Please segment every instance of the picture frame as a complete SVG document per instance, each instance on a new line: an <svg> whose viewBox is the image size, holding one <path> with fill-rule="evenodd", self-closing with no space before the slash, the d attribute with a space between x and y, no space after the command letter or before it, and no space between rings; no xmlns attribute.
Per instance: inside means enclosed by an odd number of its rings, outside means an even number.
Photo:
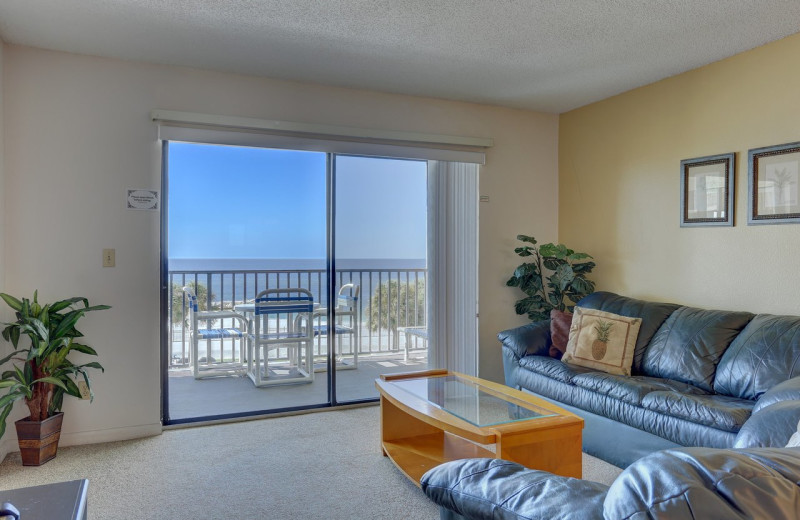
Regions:
<svg viewBox="0 0 800 520"><path fill-rule="evenodd" d="M800 142L778 145L748 150L748 225L800 223Z"/></svg>
<svg viewBox="0 0 800 520"><path fill-rule="evenodd" d="M680 207L680 227L718 226L734 226L735 153L722 154L682 160L680 164L680 188L681 192Z"/></svg>

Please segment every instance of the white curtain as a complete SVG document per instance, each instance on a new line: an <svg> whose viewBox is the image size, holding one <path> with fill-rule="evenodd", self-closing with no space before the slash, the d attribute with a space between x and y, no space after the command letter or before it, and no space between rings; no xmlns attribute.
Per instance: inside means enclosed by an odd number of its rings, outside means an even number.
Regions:
<svg viewBox="0 0 800 520"><path fill-rule="evenodd" d="M478 364L478 165L474 164L440 161L428 161L428 263L429 279L428 300L429 364L434 368L444 368L469 375L477 376Z"/></svg>

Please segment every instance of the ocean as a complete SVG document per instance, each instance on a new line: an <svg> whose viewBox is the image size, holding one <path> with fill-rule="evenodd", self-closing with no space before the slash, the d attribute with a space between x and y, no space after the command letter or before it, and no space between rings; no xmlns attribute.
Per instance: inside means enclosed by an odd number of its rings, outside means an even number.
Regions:
<svg viewBox="0 0 800 520"><path fill-rule="evenodd" d="M187 283L197 283L210 289L215 304L252 300L259 291L269 288L301 287L309 290L322 305L327 305L325 290L327 284L326 259L256 259L252 258L224 259L172 258L167 262L171 281L175 291ZM426 259L382 259L371 258L367 259L336 259L337 287L351 282L361 286L361 301L368 301L380 285L390 280L399 280L401 284L425 283L426 274Z"/></svg>
<svg viewBox="0 0 800 520"><path fill-rule="evenodd" d="M275 270L288 271L314 269L326 270L326 259L294 259L272 258L268 259L252 258L237 258L233 259L211 258L170 258L168 261L169 271L196 271L200 272L215 271L258 271ZM377 258L359 259L345 258L336 260L336 266L338 270L363 270L367 271L409 269L426 269L426 259L387 259Z"/></svg>

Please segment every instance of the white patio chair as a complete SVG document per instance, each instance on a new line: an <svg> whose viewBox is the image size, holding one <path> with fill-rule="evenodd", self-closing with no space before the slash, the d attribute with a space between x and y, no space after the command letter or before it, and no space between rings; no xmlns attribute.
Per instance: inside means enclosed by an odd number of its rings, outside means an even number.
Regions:
<svg viewBox="0 0 800 520"><path fill-rule="evenodd" d="M186 295L189 312L189 328L193 374L195 379L223 376L240 375L245 371L244 361L245 343L247 335L248 323L243 315L233 311L199 311L197 298L190 286L181 288ZM231 350L231 360L225 360L224 339L231 339L234 343ZM212 341L219 341L219 359L214 358L212 354ZM205 355L201 361L199 345L200 340L206 341ZM238 323L238 327L223 328L225 318ZM236 355L235 343L239 340L238 359ZM211 328L219 319L221 328ZM200 327L202 322L206 323L206 327Z"/></svg>
<svg viewBox="0 0 800 520"><path fill-rule="evenodd" d="M336 339L336 347L335 356L337 369L356 369L358 364L358 352L360 345L360 308L359 304L360 286L351 282L340 287L337 297L337 304L334 310L335 320L334 332ZM328 332L327 317L327 308L319 308L314 312L315 322L322 322L314 327L314 336L327 336ZM343 348L343 338L345 334L350 336L352 363L346 363Z"/></svg>
<svg viewBox="0 0 800 520"><path fill-rule="evenodd" d="M427 345L429 337L428 328L425 326L416 326L412 327L398 327L395 338L395 345L399 344L399 333L403 333L405 337L405 344L404 361L409 361L411 351L427 351L428 347Z"/></svg>
<svg viewBox="0 0 800 520"><path fill-rule="evenodd" d="M254 303L254 317L248 358L247 373L257 387L280 384L301 383L309 383L313 381L313 331L311 321L313 310L313 296L308 290L297 288L284 288L261 291L256 297ZM269 353L278 349L277 356L270 361ZM286 357L281 357L280 349L286 349Z"/></svg>

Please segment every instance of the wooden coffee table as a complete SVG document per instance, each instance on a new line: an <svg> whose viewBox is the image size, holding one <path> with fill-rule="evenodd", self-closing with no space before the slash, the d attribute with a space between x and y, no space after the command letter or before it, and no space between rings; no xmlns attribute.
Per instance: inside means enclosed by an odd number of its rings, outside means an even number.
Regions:
<svg viewBox="0 0 800 520"><path fill-rule="evenodd" d="M544 400L500 384L444 370L434 370L414 373L382 375L375 382L380 395L382 450L409 479L419 486L420 479L426 471L444 462L464 458L498 458L516 462L530 468L543 470L563 476L581 478L582 472L581 452L583 419Z"/></svg>

